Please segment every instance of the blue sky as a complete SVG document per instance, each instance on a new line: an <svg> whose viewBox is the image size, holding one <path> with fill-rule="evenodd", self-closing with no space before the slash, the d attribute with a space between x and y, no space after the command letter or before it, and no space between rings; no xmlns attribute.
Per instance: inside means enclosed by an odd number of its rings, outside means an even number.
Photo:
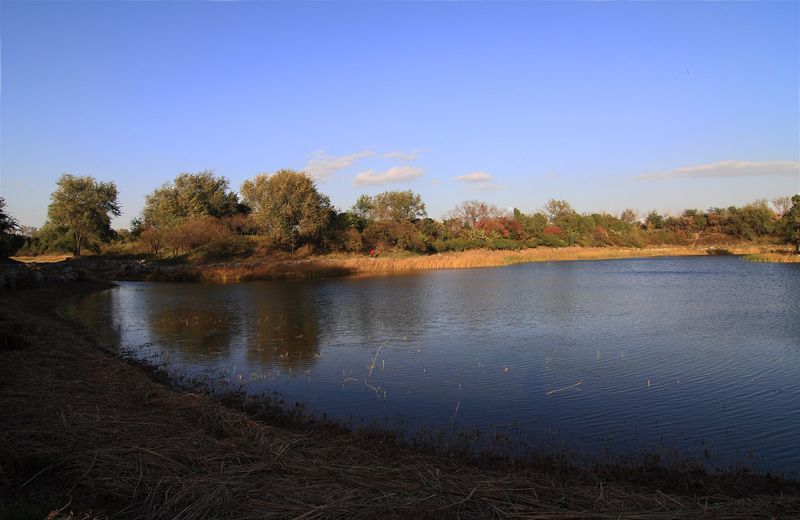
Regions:
<svg viewBox="0 0 800 520"><path fill-rule="evenodd" d="M474 199L535 213L550 199L568 200L579 213L636 211L674 213L690 208L736 205L800 193L800 2L28 2L0 1L1 88L0 95L0 189L10 213L25 225L42 226L56 179L65 172L117 183L123 212L114 227L126 227L142 209L145 195L181 173L212 169L229 179L233 190L255 174L289 168L310 172L337 208L348 209L360 195L407 188L421 194L431 217L438 218L463 200Z"/></svg>

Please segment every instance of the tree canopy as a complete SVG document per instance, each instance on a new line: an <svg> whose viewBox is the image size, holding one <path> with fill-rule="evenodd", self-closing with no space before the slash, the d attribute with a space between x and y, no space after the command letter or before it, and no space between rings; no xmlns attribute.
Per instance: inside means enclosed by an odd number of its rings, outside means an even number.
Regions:
<svg viewBox="0 0 800 520"><path fill-rule="evenodd" d="M18 222L5 211L6 203L4 198L0 196L0 257L6 257L12 254L16 248L13 243L15 237L11 234L18 230L19 228Z"/></svg>
<svg viewBox="0 0 800 520"><path fill-rule="evenodd" d="M331 222L333 212L329 198L318 191L313 180L308 174L289 169L282 169L272 175L260 174L242 184L241 193L245 202L252 210L252 216L264 231L268 233L278 244L295 246L298 242L310 242L319 238L322 232Z"/></svg>
<svg viewBox="0 0 800 520"><path fill-rule="evenodd" d="M0 233L5 234L10 233L14 231L18 228L18 224L16 220L6 212L6 203L4 198L0 196Z"/></svg>
<svg viewBox="0 0 800 520"><path fill-rule="evenodd" d="M80 256L82 247L86 241L102 240L111 234L111 216L119 216L121 212L117 197L117 188L113 182L99 182L90 176L79 177L66 173L57 181L58 189L51 194L52 202L48 209L48 216L55 224L66 227L74 234L75 244L74 256Z"/></svg>
<svg viewBox="0 0 800 520"><path fill-rule="evenodd" d="M238 196L234 193L229 191L229 181L224 177L218 177L214 174L214 170L205 170L195 174L183 173L179 174L172 183L165 183L151 194L146 196L146 202L142 215L145 225L163 229L168 229L174 227L191 218L206 217L220 218L234 214L241 209L238 203Z"/></svg>
<svg viewBox="0 0 800 520"><path fill-rule="evenodd" d="M800 253L800 195L794 195L791 199L791 207L785 211L780 221L781 233L785 241L795 246L796 251Z"/></svg>
<svg viewBox="0 0 800 520"><path fill-rule="evenodd" d="M394 190L381 193L372 197L362 195L357 202L357 209L363 208L368 214L371 220L413 221L427 216L425 205L422 201L421 196L410 190Z"/></svg>
<svg viewBox="0 0 800 520"><path fill-rule="evenodd" d="M476 200L467 200L458 204L451 210L446 215L448 219L455 220L463 226L476 227L480 222L501 217L506 216L505 212L501 210L495 205Z"/></svg>

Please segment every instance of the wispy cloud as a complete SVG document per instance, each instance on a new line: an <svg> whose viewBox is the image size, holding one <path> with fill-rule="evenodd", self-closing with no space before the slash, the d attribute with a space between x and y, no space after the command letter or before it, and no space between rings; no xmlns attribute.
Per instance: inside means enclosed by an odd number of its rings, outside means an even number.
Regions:
<svg viewBox="0 0 800 520"><path fill-rule="evenodd" d="M323 150L312 153L304 171L313 177L317 182L326 182L330 181L334 173L352 165L360 158L375 156L375 152L365 151L361 152L339 157L327 156Z"/></svg>
<svg viewBox="0 0 800 520"><path fill-rule="evenodd" d="M545 177L551 179L553 179L557 177L555 174L546 174Z"/></svg>
<svg viewBox="0 0 800 520"><path fill-rule="evenodd" d="M324 150L319 150L311 154L305 167L304 171L313 177L318 182L323 183L332 180L334 174L341 170L352 166L357 163L360 159L370 157L378 157L401 162L419 159L423 150L402 151L396 151L380 154L366 150L358 153L337 157L326 154Z"/></svg>
<svg viewBox="0 0 800 520"><path fill-rule="evenodd" d="M800 162L794 161L749 162L743 161L727 160L716 163L697 166L685 167L670 171L661 171L653 173L640 175L626 180L645 181L655 181L679 178L718 178L752 176L787 176L800 174Z"/></svg>
<svg viewBox="0 0 800 520"><path fill-rule="evenodd" d="M468 183L485 183L491 180L492 176L485 172L474 172L472 173L452 178L451 180L459 182Z"/></svg>
<svg viewBox="0 0 800 520"><path fill-rule="evenodd" d="M485 172L474 172L472 173L452 178L450 179L454 181L464 183L463 190L472 192L483 191L493 191L506 188L503 186L497 185L491 182L493 178L492 175Z"/></svg>
<svg viewBox="0 0 800 520"><path fill-rule="evenodd" d="M424 175L425 171L424 168L408 166L399 166L391 168L385 172L377 175L373 169L359 174L352 181L352 186L378 186L390 184L403 183L412 181Z"/></svg>
<svg viewBox="0 0 800 520"><path fill-rule="evenodd" d="M404 152L398 151L387 153L381 156L382 158L387 159L395 159L401 161L415 160L419 158L421 150L412 150L408 152Z"/></svg>

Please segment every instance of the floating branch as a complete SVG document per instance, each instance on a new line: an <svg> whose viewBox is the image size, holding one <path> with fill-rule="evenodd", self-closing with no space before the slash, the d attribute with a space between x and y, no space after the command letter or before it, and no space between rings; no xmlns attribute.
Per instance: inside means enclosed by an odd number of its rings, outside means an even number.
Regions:
<svg viewBox="0 0 800 520"><path fill-rule="evenodd" d="M385 342L381 344L377 350L375 355L370 366L369 367L370 371L369 374L370 376L372 372L375 367L375 363L378 355L382 347L387 344L390 340L386 340Z"/></svg>
<svg viewBox="0 0 800 520"><path fill-rule="evenodd" d="M455 409L452 421L452 423L451 427L454 428L457 413L460 406L460 402L459 400Z"/></svg>
<svg viewBox="0 0 800 520"><path fill-rule="evenodd" d="M369 384L365 378L365 385L375 391L377 396L380 398L380 388L377 388Z"/></svg>
<svg viewBox="0 0 800 520"><path fill-rule="evenodd" d="M559 389L553 390L546 393L546 395L550 395L554 393L560 392L569 389L576 389L574 390L579 391L581 390L576 387L582 383L583 379L581 379L578 383Z"/></svg>

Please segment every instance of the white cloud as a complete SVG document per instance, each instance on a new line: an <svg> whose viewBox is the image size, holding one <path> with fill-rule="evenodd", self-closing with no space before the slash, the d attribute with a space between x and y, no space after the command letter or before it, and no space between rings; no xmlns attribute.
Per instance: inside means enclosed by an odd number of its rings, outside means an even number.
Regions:
<svg viewBox="0 0 800 520"><path fill-rule="evenodd" d="M425 174L424 168L407 166L400 166L391 168L385 172L377 175L373 169L359 174L352 181L352 186L376 186L399 183L409 182L418 178Z"/></svg>
<svg viewBox="0 0 800 520"><path fill-rule="evenodd" d="M471 183L485 183L491 180L493 178L490 174L483 172L474 172L472 173L452 178L450 179L458 182Z"/></svg>
<svg viewBox="0 0 800 520"><path fill-rule="evenodd" d="M678 178L718 178L752 176L771 176L776 175L781 176L800 175L800 161L782 161L754 162L727 160L716 163L689 167L685 167L670 171L661 171L649 174L643 174L627 180L635 180L654 181Z"/></svg>
<svg viewBox="0 0 800 520"><path fill-rule="evenodd" d="M385 159L396 159L400 161L405 161L419 159L421 150L412 150L408 152L399 152L401 151L391 152L380 156Z"/></svg>
<svg viewBox="0 0 800 520"><path fill-rule="evenodd" d="M555 174L546 174L545 177L551 179L553 179L557 177Z"/></svg>
<svg viewBox="0 0 800 520"><path fill-rule="evenodd" d="M327 156L322 149L313 153L306 166L303 170L319 182L326 182L330 181L334 173L352 165L359 159L365 157L375 156L375 152L366 151L339 157Z"/></svg>
<svg viewBox="0 0 800 520"><path fill-rule="evenodd" d="M485 172L474 172L472 173L452 178L451 180L464 183L463 191L477 192L478 191L493 191L506 188L502 186L491 183L493 176Z"/></svg>

